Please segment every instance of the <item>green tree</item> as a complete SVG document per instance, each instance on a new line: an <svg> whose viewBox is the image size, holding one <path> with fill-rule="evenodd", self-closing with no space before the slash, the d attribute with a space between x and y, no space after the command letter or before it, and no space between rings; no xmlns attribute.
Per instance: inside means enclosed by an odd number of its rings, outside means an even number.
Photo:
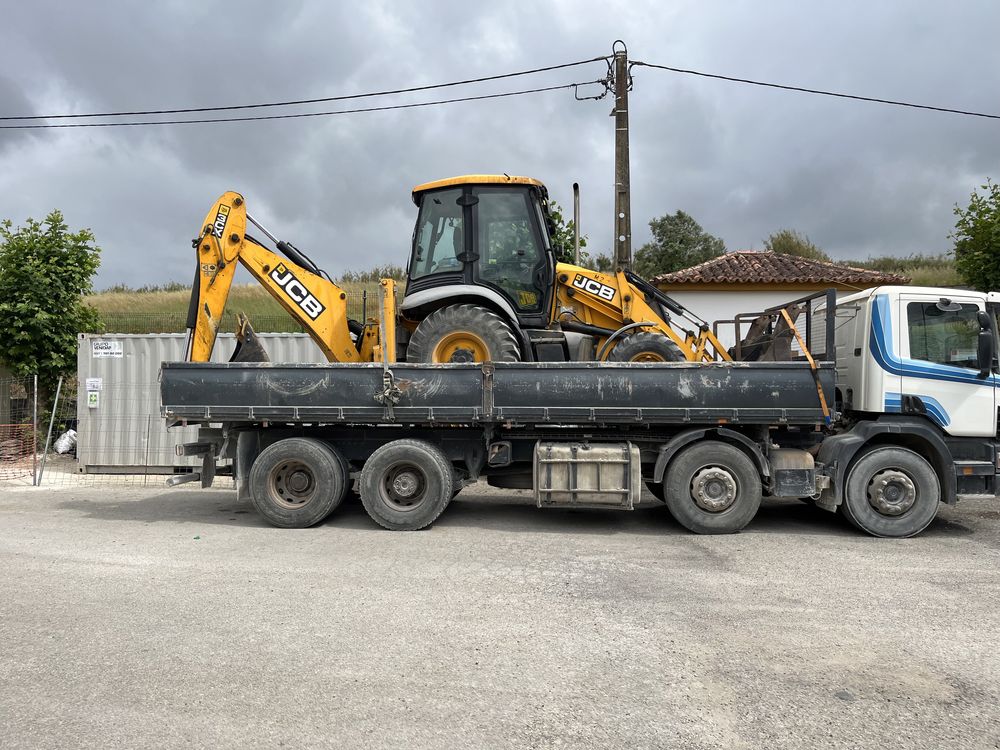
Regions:
<svg viewBox="0 0 1000 750"><path fill-rule="evenodd" d="M84 331L94 331L99 324L98 313L83 303L82 296L92 292L92 278L99 265L100 249L94 245L94 235L88 230L70 232L59 211L52 211L42 223L29 218L24 227L14 227L9 219L0 223L0 360L20 376L38 372L40 387L49 390L58 376L73 371L76 366L77 333Z"/></svg>
<svg viewBox="0 0 1000 750"><path fill-rule="evenodd" d="M954 249L957 268L968 284L981 291L1000 291L1000 185L988 181L982 186L983 194L976 190L972 192L968 207L964 209L956 205L953 211L957 218L955 228L949 237L955 241Z"/></svg>
<svg viewBox="0 0 1000 750"><path fill-rule="evenodd" d="M548 210L552 223L553 239L553 248L557 262L574 263L574 238L575 224L573 219L566 220L563 215L563 211L560 205L554 201L549 201ZM589 255L583 251L587 244L587 237L581 234L580 240L581 256L580 261L584 266Z"/></svg>
<svg viewBox="0 0 1000 750"><path fill-rule="evenodd" d="M783 229L770 235L764 242L764 249L769 251L797 256L809 259L831 262L830 256L817 246L806 236L794 230L788 229Z"/></svg>
<svg viewBox="0 0 1000 750"><path fill-rule="evenodd" d="M722 255L726 249L723 240L705 232L695 219L683 211L674 212L649 221L649 225L653 235L653 241L644 245L634 255L634 270L640 276L649 279L659 274L671 272L692 266Z"/></svg>

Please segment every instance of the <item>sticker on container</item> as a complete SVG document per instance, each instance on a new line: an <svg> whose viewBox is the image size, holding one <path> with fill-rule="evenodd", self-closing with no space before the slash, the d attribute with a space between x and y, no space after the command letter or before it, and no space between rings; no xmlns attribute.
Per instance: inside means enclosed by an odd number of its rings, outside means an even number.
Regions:
<svg viewBox="0 0 1000 750"><path fill-rule="evenodd" d="M92 342L92 354L94 358L123 358L123 345L121 341L94 339Z"/></svg>
<svg viewBox="0 0 1000 750"><path fill-rule="evenodd" d="M88 391L87 398L88 408L95 409L99 407L100 397L100 391Z"/></svg>
<svg viewBox="0 0 1000 750"><path fill-rule="evenodd" d="M102 378L86 378L86 391L101 391L103 382Z"/></svg>

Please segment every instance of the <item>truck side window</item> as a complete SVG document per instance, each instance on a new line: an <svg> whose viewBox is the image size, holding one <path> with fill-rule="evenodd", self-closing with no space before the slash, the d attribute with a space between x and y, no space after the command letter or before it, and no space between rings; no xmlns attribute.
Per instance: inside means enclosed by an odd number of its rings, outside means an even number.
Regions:
<svg viewBox="0 0 1000 750"><path fill-rule="evenodd" d="M457 257L464 249L464 228L462 208L458 203L462 193L461 189L453 189L427 194L423 199L417 222L415 237L416 246L411 271L411 278L418 278L434 273L461 270L462 264Z"/></svg>
<svg viewBox="0 0 1000 750"><path fill-rule="evenodd" d="M939 364L977 369L978 306L964 303L958 311L942 311L935 302L909 302L907 306L907 320L911 358Z"/></svg>

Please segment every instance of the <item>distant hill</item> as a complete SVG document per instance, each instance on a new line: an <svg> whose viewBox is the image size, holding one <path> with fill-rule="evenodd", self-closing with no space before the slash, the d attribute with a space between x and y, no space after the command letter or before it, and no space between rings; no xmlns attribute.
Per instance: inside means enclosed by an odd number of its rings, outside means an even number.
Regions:
<svg viewBox="0 0 1000 750"><path fill-rule="evenodd" d="M954 258L948 254L932 255L915 254L907 257L886 256L873 258L863 261L839 261L848 265L888 273L899 273L910 277L912 286L960 286L964 283L956 268Z"/></svg>

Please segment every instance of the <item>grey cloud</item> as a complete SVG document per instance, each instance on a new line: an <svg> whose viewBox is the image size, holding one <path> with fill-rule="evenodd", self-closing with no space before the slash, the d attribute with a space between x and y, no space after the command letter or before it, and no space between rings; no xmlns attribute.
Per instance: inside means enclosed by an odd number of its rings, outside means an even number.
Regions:
<svg viewBox="0 0 1000 750"><path fill-rule="evenodd" d="M762 5L748 0L715 7L696 2L570 3L277 3L224 6L170 2L141 6L129 3L69 4L51 1L10 5L0 35L0 113L199 106L331 95L466 78L607 54L615 37L627 39L632 58L729 74L980 109L992 107L1000 82L992 36L1000 24L1000 8L978 4L939 5L928 0L899 6L854 2L822 7L788 0ZM105 130L49 131L0 137L0 214L19 221L59 206L73 225L92 227L106 253L98 284L189 280L191 259L188 242L212 200L225 189L242 190L252 211L278 234L306 248L331 272L405 260L413 219L409 190L416 183L465 172L507 172L538 176L565 207L574 180L583 185L583 229L596 252L611 246L613 129L609 100L576 103L567 91L546 94L400 111L256 123ZM1000 176L997 124L766 90L637 68L631 102L634 246L648 239L647 220L682 207L733 248L758 246L771 231L788 226L804 232L836 256L854 258L882 252L934 252L946 249L952 208L988 175ZM604 75L601 65L392 100L415 101L587 80ZM350 108L355 101L301 110Z"/></svg>

